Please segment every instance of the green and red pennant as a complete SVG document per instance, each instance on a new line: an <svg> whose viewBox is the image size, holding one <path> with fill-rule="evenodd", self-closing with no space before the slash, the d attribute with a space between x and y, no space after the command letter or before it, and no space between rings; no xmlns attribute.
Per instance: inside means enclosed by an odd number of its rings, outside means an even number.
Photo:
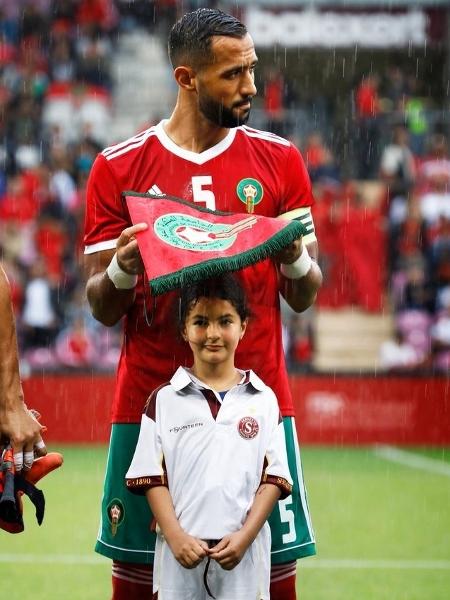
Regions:
<svg viewBox="0 0 450 600"><path fill-rule="evenodd" d="M253 214L228 213L201 208L191 203L172 196L144 194L128 191L124 195L133 225L145 221L149 228L136 236L148 278L152 294L158 295L219 274L228 271L235 271L272 256L305 233L304 225L297 221L290 221Z"/></svg>

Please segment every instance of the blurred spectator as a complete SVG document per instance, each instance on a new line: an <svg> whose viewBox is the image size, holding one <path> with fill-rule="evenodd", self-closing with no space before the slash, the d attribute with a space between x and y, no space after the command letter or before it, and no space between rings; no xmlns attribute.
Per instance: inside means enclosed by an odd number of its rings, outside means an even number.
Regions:
<svg viewBox="0 0 450 600"><path fill-rule="evenodd" d="M74 322L66 327L59 333L55 343L55 350L56 356L62 366L74 368L86 368L96 363L100 357L96 345L96 341L94 336L85 325L85 320L81 317L77 317Z"/></svg>
<svg viewBox="0 0 450 600"><path fill-rule="evenodd" d="M396 329L393 338L382 343L379 354L380 369L392 373L398 373L413 372L423 365L426 357L422 356L413 345L407 342L403 333L400 329Z"/></svg>
<svg viewBox="0 0 450 600"><path fill-rule="evenodd" d="M403 110L404 101L407 88L406 78L402 69L397 65L390 65L387 69L381 87L381 101L383 104L384 111L396 112Z"/></svg>
<svg viewBox="0 0 450 600"><path fill-rule="evenodd" d="M17 43L19 35L19 25L18 20L13 18L12 16L8 16L7 12L4 7L0 5L0 40L2 40L0 47L0 60L4 60L3 52L1 47L4 44L11 48Z"/></svg>
<svg viewBox="0 0 450 600"><path fill-rule="evenodd" d="M51 346L57 333L59 321L57 309L57 304L56 289L51 285L46 267L43 260L38 260L30 267L29 279L24 290L24 304L20 322L24 350Z"/></svg>
<svg viewBox="0 0 450 600"><path fill-rule="evenodd" d="M434 283L434 292L436 296L436 308L438 309L447 304L447 297L450 284L450 219L442 217L434 228L430 228L429 234L429 243L427 256L430 274Z"/></svg>
<svg viewBox="0 0 450 600"><path fill-rule="evenodd" d="M408 77L408 92L404 102L404 110L405 120L410 134L411 146L413 153L417 156L422 156L425 152L427 136L429 132L429 125L426 112L427 106L427 101L421 94L421 87L422 83L414 76Z"/></svg>
<svg viewBox="0 0 450 600"><path fill-rule="evenodd" d="M306 373L312 371L312 364L314 348L313 337L313 329L309 311L307 314L303 313L300 314L296 313L291 314L290 322L288 327L290 339L286 359L287 357L288 366L291 371L297 373Z"/></svg>
<svg viewBox="0 0 450 600"><path fill-rule="evenodd" d="M404 219L405 213L405 204L408 196L415 182L416 176L416 168L414 156L409 145L409 136L405 127L401 125L397 125L393 128L392 135L392 142L384 147L381 155L380 166L380 178L387 184L390 204L390 210L393 220L397 222ZM402 215L397 216L398 212Z"/></svg>
<svg viewBox="0 0 450 600"><path fill-rule="evenodd" d="M448 148L448 141L444 134L439 133L433 135L429 141L429 150L422 160L419 166L419 179L420 189L426 191L430 181L435 178L446 178L450 181L450 158Z"/></svg>
<svg viewBox="0 0 450 600"><path fill-rule="evenodd" d="M424 360L431 355L431 350L430 327L432 323L432 316L426 311L418 309L413 309L409 310L404 310L399 312L395 319L395 326L401 333L405 341L414 348L420 357L423 357Z"/></svg>
<svg viewBox="0 0 450 600"><path fill-rule="evenodd" d="M447 306L438 314L430 331L433 356L433 364L436 370L443 373L450 374L450 301Z"/></svg>
<svg viewBox="0 0 450 600"><path fill-rule="evenodd" d="M432 176L428 177L428 190L419 200L420 212L425 222L428 226L436 225L441 218L450 219L450 174L436 174Z"/></svg>
<svg viewBox="0 0 450 600"><path fill-rule="evenodd" d="M75 47L77 58L77 78L84 83L103 87L110 91L112 83L110 72L110 59L112 51L111 43L106 37L101 35L98 24L94 21L87 21L80 23L80 28L75 43Z"/></svg>
<svg viewBox="0 0 450 600"><path fill-rule="evenodd" d="M283 72L273 67L267 71L264 83L263 100L263 104L266 121L265 127L270 131L281 136L286 137L289 125L286 121L286 110L293 99L292 92Z"/></svg>
<svg viewBox="0 0 450 600"><path fill-rule="evenodd" d="M403 292L398 304L397 308L401 310L422 310L432 314L434 308L434 296L432 287L430 283L424 262L417 260L413 260L405 269L405 280L403 288Z"/></svg>
<svg viewBox="0 0 450 600"><path fill-rule="evenodd" d="M68 22L64 20L59 20L54 23L51 33L51 40L49 66L49 74L52 81L59 82L72 82L76 77L76 59L73 45L70 33L70 26Z"/></svg>
<svg viewBox="0 0 450 600"><path fill-rule="evenodd" d="M32 0L28 0L22 3L21 12L21 17L19 21L19 36L23 39L33 36L39 37L43 41L45 41L48 28L48 10L50 2L46 1L40 3Z"/></svg>
<svg viewBox="0 0 450 600"><path fill-rule="evenodd" d="M53 16L54 22L61 20L64 20L70 23L75 23L77 4L78 6L78 0L52 0L51 12Z"/></svg>
<svg viewBox="0 0 450 600"><path fill-rule="evenodd" d="M379 88L380 80L378 74L372 73L363 77L357 87L355 93L355 99L356 121L357 128L356 135L358 142L358 177L361 179L370 179L376 177L376 167L378 164L379 156L380 126L379 122L381 111L379 93Z"/></svg>
<svg viewBox="0 0 450 600"><path fill-rule="evenodd" d="M38 103L32 95L24 92L15 99L15 108L11 115L10 125L11 139L15 149L14 155L14 159L17 166L22 169L32 168L38 165L40 158L39 141L41 138L41 132L39 116L40 112Z"/></svg>
<svg viewBox="0 0 450 600"><path fill-rule="evenodd" d="M325 182L338 183L340 179L339 169L331 151L324 143L322 136L319 132L313 132L308 136L304 150L304 155L305 161L312 183Z"/></svg>

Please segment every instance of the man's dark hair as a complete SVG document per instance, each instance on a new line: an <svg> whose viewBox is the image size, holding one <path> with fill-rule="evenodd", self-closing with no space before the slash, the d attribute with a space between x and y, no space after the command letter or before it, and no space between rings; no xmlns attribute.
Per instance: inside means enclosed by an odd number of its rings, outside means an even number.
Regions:
<svg viewBox="0 0 450 600"><path fill-rule="evenodd" d="M225 36L237 38L243 38L247 33L247 27L236 18L217 9L201 8L186 14L174 24L169 36L168 45L169 57L174 68L183 64L190 64L197 67L210 61L211 57L211 37L216 36Z"/></svg>
<svg viewBox="0 0 450 600"><path fill-rule="evenodd" d="M182 331L187 317L194 304L201 298L216 298L228 301L233 306L240 317L241 321L245 321L250 315L250 311L247 304L245 293L240 283L236 277L230 273L226 273L216 277L207 279L181 289L180 293L179 316L179 326Z"/></svg>

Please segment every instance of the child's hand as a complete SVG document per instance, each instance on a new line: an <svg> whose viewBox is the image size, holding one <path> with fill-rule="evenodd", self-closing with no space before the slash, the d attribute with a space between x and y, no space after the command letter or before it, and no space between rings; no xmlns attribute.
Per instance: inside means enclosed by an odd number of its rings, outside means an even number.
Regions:
<svg viewBox="0 0 450 600"><path fill-rule="evenodd" d="M193 537L182 531L174 537L167 541L173 554L178 562L184 567L188 569L196 568L208 553L208 544L203 540Z"/></svg>
<svg viewBox="0 0 450 600"><path fill-rule="evenodd" d="M238 565L251 542L245 534L241 530L225 536L218 544L209 550L209 554L210 558L216 560L223 569L227 570L231 570Z"/></svg>

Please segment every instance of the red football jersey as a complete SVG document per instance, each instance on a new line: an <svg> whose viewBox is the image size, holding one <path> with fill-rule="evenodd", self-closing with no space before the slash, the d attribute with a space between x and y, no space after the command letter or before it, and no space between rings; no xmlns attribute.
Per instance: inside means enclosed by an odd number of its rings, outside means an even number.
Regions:
<svg viewBox="0 0 450 600"><path fill-rule="evenodd" d="M95 160L88 183L85 240L85 254L115 248L117 239L124 228L131 224L122 191L163 193L177 196L209 209L243 213L248 209L260 214L273 217L313 204L310 181L300 153L290 142L273 134L242 126L232 129L222 141L202 153L189 152L175 145L165 132L161 123L123 142L105 149ZM145 401L153 389L170 379L179 365L192 366L192 356L189 347L177 332L177 296L176 292L152 298L146 281L141 276L136 291L136 301L124 319L124 340L118 368L116 391L112 411L112 422L139 422ZM276 393L282 414L287 417L294 414L282 347L277 268L272 260L265 260L239 272L247 293L252 314L246 333L237 350L236 366L242 369L253 369Z"/></svg>

